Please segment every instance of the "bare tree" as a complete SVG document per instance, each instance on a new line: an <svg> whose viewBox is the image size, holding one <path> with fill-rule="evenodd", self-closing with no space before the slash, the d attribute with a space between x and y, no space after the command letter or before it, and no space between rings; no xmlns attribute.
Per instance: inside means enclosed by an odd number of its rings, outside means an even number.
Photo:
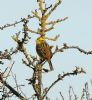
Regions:
<svg viewBox="0 0 92 100"><path fill-rule="evenodd" d="M52 4L48 7L45 0L37 0L37 1L39 8L34 10L31 15L29 15L25 18L20 18L22 19L11 24L7 24L0 27L0 30L4 30L4 29L12 26L16 26L18 24L22 23L23 25L23 31L20 31L16 33L12 37L12 38L17 44L17 46L10 49L11 50L6 49L5 51L1 51L0 54L0 63L1 65L4 64L5 59L11 62L9 66L3 71L2 69L0 72L0 77L1 87L0 85L1 98L0 100L10 100L12 96L16 96L21 100L36 100L34 99L41 100L49 100L51 99L47 97L47 95L54 85L60 81L63 81L64 78L68 76L72 76L77 75L82 73L86 73L84 69L79 66L75 67L75 69L70 72L67 72L62 74L60 73L54 81L46 88L42 88L42 82L43 84L42 78L43 74L50 72L52 70L49 70L45 68L43 68L44 65L47 61L47 59L38 59L37 56L34 56L31 50L31 55L28 51L25 45L27 45L28 42L31 41L30 33L32 33L32 35L37 35L45 41L49 41L48 40L56 42L59 37L58 33L55 37L51 37L51 38L46 36L47 32L53 30L55 26L55 25L68 19L68 17L63 18L55 20L49 21L48 20L48 19L51 15L53 11L55 11L58 6L62 3L62 0L57 0L57 1L53 6ZM32 86L35 93L36 94L33 94L29 99L23 91L22 91L21 87L25 85L19 85L16 78L16 75L13 74L12 68L16 61L13 61L12 56L17 55L18 52L23 54L25 57L25 59L22 59L22 64L26 65L25 66L30 68L33 72L32 76L30 76L30 79L26 79L29 81L29 85L31 85ZM92 54L92 51L87 51L82 49L78 46L71 46L66 43L65 42L61 48L57 47L59 46L53 47L54 46L49 46L50 50L53 48L54 48L54 52L53 50L51 57L55 56L55 54L59 52L63 53L65 50L72 49L76 49L81 53L88 55ZM33 30L28 24L31 18L32 20L35 18L39 21L39 25L38 30ZM16 84L16 87L12 87L7 81L7 77L8 79L11 74ZM71 95L71 90L74 96L74 100L77 100L77 97L72 87L70 87L69 94L69 100L72 100ZM85 84L86 98L88 100L89 100L89 96L87 84ZM60 95L62 99L63 100L64 100L64 97L60 91ZM82 99L84 96L84 91L82 97L81 95L81 100L84 100ZM47 53L46 51L45 53Z"/></svg>

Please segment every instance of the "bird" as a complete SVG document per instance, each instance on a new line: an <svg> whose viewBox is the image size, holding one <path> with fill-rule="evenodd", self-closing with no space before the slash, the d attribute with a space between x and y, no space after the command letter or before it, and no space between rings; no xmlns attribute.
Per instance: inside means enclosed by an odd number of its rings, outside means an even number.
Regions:
<svg viewBox="0 0 92 100"><path fill-rule="evenodd" d="M53 68L51 60L52 56L51 48L47 42L46 42L45 38L41 37L38 37L36 41L36 51L39 57L44 61L46 60L49 64L50 69L51 71L55 69Z"/></svg>

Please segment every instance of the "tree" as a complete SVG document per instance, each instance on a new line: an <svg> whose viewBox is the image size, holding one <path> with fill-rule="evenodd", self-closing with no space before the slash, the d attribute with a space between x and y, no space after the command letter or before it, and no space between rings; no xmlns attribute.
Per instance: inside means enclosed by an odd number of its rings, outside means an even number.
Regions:
<svg viewBox="0 0 92 100"><path fill-rule="evenodd" d="M21 18L21 20L19 21L17 21L11 24L7 24L5 25L0 27L1 30L3 30L8 27L15 26L18 24L22 23L23 25L23 30L22 32L20 31L13 35L12 38L17 44L17 47L14 47L9 50L7 49L3 51L0 52L0 60L1 58L0 64L3 65L5 64L5 59L9 60L11 63L9 67L5 67L4 71L2 70L1 69L0 78L0 82L2 83L1 88L1 96L2 94L1 100L3 99L4 100L9 98L10 100L13 95L17 96L20 100L27 100L31 98L26 97L26 93L25 95L21 89L21 86L25 86L23 84L19 85L16 78L16 75L13 74L12 69L14 65L19 60L13 61L12 56L14 56L18 54L18 53L22 53L25 57L26 58L22 58L22 64L29 68L29 70L32 70L32 76L30 76L30 79L26 79L29 81L29 85L33 85L32 86L35 93L30 97L34 100L34 99L41 100L45 99L49 100L48 96L47 98L47 94L48 94L50 89L57 83L60 81L61 81L67 76L72 76L83 73L86 73L82 67L81 69L78 65L73 71L64 73L61 76L61 72L58 76L56 80L49 85L49 87L44 86L46 87L44 89L42 86L43 83L42 78L43 74L51 73L49 72L51 71L45 68L46 65L44 64L48 61L47 60L43 61L38 57L33 55L31 50L31 53L28 52L26 45L28 45L28 42L31 41L30 33L31 34L34 36L35 35L39 35L37 36L44 38L47 42L49 41L47 40L56 42L60 35L56 35L55 37L47 37L47 33L52 30L54 29L55 25L69 18L67 17L66 17L62 19L58 19L54 21L55 20L49 21L48 19L51 15L53 11L55 11L58 6L62 3L62 0L57 0L57 1L53 6L52 4L48 7L46 4L45 0L38 0L37 2L39 6L39 9L37 9L34 11L32 11L32 15L29 15L25 18ZM78 46L70 46L66 43L64 43L62 47L59 48L58 46L54 47L55 46L50 46L50 49L54 49L52 53L52 59L55 54L59 52L61 53L68 49L77 49L81 54L81 52L87 55L88 55L92 54L92 51L87 51L82 49ZM39 26L37 31L32 29L31 29L30 25L28 25L32 18L32 21L35 17L39 22ZM16 87L11 86L6 79L10 77L10 75L14 78L16 85ZM62 97L64 99L61 93L60 91L60 94ZM74 89L70 88L71 89L73 90ZM31 46L33 45L32 43ZM8 91L7 89L8 87ZM21 90L21 94L20 92Z"/></svg>

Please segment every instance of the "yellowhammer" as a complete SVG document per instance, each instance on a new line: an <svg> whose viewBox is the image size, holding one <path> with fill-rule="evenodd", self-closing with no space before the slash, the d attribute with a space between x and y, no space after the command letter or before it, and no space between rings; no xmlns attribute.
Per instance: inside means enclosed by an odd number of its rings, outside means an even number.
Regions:
<svg viewBox="0 0 92 100"><path fill-rule="evenodd" d="M39 37L38 39L37 37L36 46L36 50L39 56L42 60L47 60L49 64L50 68L50 70L54 70L51 62L52 54L50 46L49 46L43 37Z"/></svg>

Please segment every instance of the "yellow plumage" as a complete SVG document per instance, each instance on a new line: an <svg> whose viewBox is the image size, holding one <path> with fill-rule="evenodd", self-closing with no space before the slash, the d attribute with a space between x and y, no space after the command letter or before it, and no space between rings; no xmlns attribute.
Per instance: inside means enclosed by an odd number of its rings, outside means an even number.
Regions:
<svg viewBox="0 0 92 100"><path fill-rule="evenodd" d="M43 37L39 37L38 39L37 37L36 46L36 50L39 56L43 61L46 60L48 61L50 68L50 70L53 70L53 67L51 62L52 54L50 46L48 44Z"/></svg>

